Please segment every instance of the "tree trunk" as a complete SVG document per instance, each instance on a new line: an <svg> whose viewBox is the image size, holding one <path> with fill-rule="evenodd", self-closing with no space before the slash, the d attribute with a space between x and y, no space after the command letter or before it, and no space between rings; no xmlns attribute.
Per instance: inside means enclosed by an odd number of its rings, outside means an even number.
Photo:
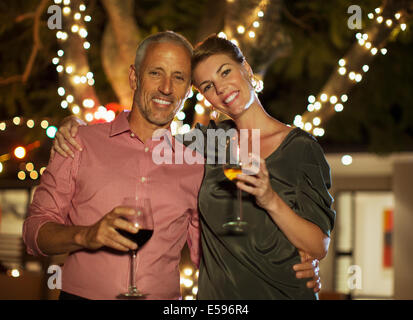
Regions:
<svg viewBox="0 0 413 320"><path fill-rule="evenodd" d="M134 4L134 0L101 0L107 13L109 20L104 31L101 55L104 71L116 94L120 103L123 107L130 108L132 104L132 96L133 92L130 88L128 78L128 70L130 65L133 64L137 46L140 40L140 33L133 13Z"/></svg>

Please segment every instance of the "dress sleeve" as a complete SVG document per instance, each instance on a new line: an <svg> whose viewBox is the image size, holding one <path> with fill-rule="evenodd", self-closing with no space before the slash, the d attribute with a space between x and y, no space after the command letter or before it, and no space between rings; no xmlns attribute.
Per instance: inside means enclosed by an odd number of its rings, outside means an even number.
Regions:
<svg viewBox="0 0 413 320"><path fill-rule="evenodd" d="M330 236L330 233L334 226L336 212L332 209L333 199L328 190L331 186L330 168L325 158L320 145L315 141L310 141L303 150L303 156L304 162L298 167L297 200L296 210L299 215L317 225L326 235Z"/></svg>
<svg viewBox="0 0 413 320"><path fill-rule="evenodd" d="M37 244L38 232L43 225L48 222L53 222L61 224L69 224L68 214L75 188L75 178L76 178L80 155L80 151L76 151L74 160L71 157L65 158L56 153L49 163L41 178L40 184L36 189L33 199L29 207L29 213L23 225L23 239L27 249L27 253L33 255L46 255L40 249Z"/></svg>

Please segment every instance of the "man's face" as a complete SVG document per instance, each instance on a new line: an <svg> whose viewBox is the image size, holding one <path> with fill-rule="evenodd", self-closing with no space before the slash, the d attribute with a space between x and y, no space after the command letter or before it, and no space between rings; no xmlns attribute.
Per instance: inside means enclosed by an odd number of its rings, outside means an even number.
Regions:
<svg viewBox="0 0 413 320"><path fill-rule="evenodd" d="M158 43L149 45L139 70L134 74L137 78L137 86L134 97L134 101L143 117L150 123L160 126L164 126L170 123L173 119L176 113L184 103L189 91L191 81L190 54L183 46L173 43Z"/></svg>

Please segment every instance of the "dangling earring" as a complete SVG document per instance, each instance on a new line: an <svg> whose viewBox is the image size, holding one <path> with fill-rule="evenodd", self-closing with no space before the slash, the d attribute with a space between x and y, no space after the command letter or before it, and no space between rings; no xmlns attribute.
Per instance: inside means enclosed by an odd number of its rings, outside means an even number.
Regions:
<svg viewBox="0 0 413 320"><path fill-rule="evenodd" d="M252 75L251 80L250 78L251 84L255 92L258 93L262 91L263 89L263 83L261 79L255 75Z"/></svg>
<svg viewBox="0 0 413 320"><path fill-rule="evenodd" d="M218 112L212 107L211 106L210 119L214 121L217 120L218 116Z"/></svg>
<svg viewBox="0 0 413 320"><path fill-rule="evenodd" d="M255 90L255 89L257 85L256 77L253 75L251 75L250 78L250 83L254 90Z"/></svg>

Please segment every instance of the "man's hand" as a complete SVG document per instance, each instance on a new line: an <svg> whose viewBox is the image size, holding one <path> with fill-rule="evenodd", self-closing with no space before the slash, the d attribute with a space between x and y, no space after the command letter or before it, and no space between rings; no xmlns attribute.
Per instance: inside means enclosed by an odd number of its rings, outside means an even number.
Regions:
<svg viewBox="0 0 413 320"><path fill-rule="evenodd" d="M121 229L131 233L136 233L140 230L134 227L133 224L122 218L136 214L135 210L127 207L116 207L95 224L89 227L85 228L75 236L75 242L85 248L92 250L97 250L104 246L126 252L130 250L135 250L138 248L136 243L120 235L116 229Z"/></svg>
<svg viewBox="0 0 413 320"><path fill-rule="evenodd" d="M307 288L313 288L315 293L319 292L321 289L321 283L319 275L319 260L312 258L310 255L300 250L299 251L301 259L301 263L293 266L294 271L296 271L296 277L301 279L304 278L311 278L313 279L307 282Z"/></svg>
<svg viewBox="0 0 413 320"><path fill-rule="evenodd" d="M70 157L74 158L74 154L67 144L70 144L76 148L77 150L82 151L82 148L74 138L77 134L79 125L85 125L87 124L80 119L73 116L69 116L64 118L56 134L51 151L51 157L52 159L56 151L57 152L64 157L72 156Z"/></svg>

